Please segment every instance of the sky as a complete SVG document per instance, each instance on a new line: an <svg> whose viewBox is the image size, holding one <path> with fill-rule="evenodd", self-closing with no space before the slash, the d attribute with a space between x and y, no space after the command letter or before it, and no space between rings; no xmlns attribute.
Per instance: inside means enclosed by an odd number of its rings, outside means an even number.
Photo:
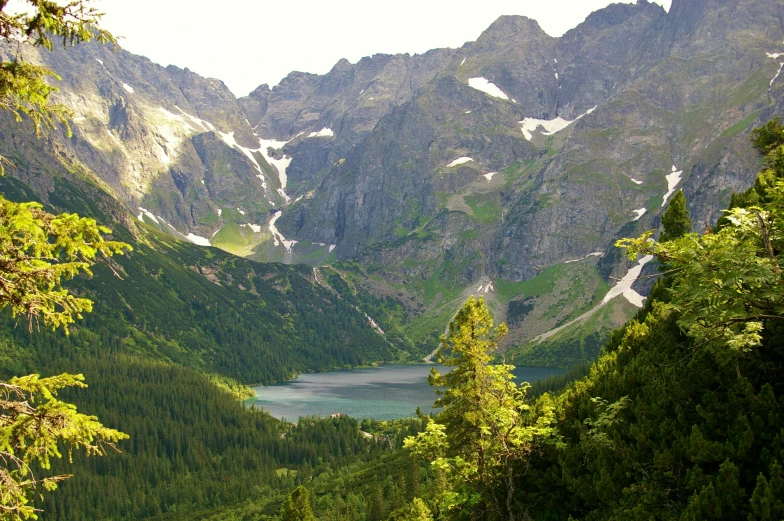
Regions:
<svg viewBox="0 0 784 521"><path fill-rule="evenodd" d="M122 38L121 44L127 51L145 56L159 64L186 67L203 76L221 79L236 96L244 96L264 82L273 87L292 70L324 74L342 57L355 64L360 58L378 53L422 53L432 48L447 47L455 48L475 39L500 15L525 15L538 21L543 30L552 36L559 36L583 21L588 14L609 4L611 0L483 0L467 2L458 0L396 0L382 3L363 0L300 0L296 1L218 0L94 0L93 5L106 14L101 25ZM671 0L654 0L668 10ZM637 0L622 0L631 4Z"/></svg>

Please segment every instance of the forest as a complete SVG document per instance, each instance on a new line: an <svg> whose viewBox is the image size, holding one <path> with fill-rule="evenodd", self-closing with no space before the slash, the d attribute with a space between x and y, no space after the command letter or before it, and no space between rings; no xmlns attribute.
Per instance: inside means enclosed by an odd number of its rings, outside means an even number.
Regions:
<svg viewBox="0 0 784 521"><path fill-rule="evenodd" d="M750 133L763 165L752 188L734 196L717 225L694 232L682 191L674 195L661 219L662 227L616 243L632 261L649 254L658 261L656 280L643 308L602 346L596 361L534 386L516 383L497 348L508 329L495 323L483 299L470 298L449 323L437 356L451 371L430 373L438 414L388 422L339 418L300 418L292 424L243 405L248 383L281 381L299 373L404 358L405 338L378 336L358 308L359 303L382 316L402 313L392 301L355 293L338 273L328 273L331 286L318 284L309 267L259 264L216 251L190 248L143 226L103 228L119 210L114 202L97 199L86 179L57 176L57 196L46 205L31 202L29 186L3 176L0 201L0 486L0 519L117 520L485 520L784 520L784 188L784 128L778 117ZM68 121L62 107L48 105L47 69L17 62L0 69L1 107L42 133ZM53 36L71 44L96 38L111 44L111 34L94 30L95 12L63 12L55 3L41 2L37 18L0 18L0 38L21 29L38 45L51 47ZM80 214L56 213L62 205Z"/></svg>
<svg viewBox="0 0 784 521"><path fill-rule="evenodd" d="M716 227L694 234L682 193L677 195L663 218L664 231L658 242L648 233L618 243L630 255L653 254L659 261L659 276L643 309L603 346L600 357L587 371L578 367L566 380L545 382L532 389L511 381L510 366L493 364L493 350L505 326L495 327L483 301L471 299L456 316L442 342L441 355L454 371L430 377L442 390L437 402L444 409L433 418L422 418L422 431L405 439L404 448L348 472L312 480L295 497L309 497L308 509L290 499L279 512L283 519L465 519L605 520L620 519L772 520L784 517L784 425L781 256L784 219L784 129L777 118L752 133L753 142L765 160L754 187L733 196L731 206ZM275 519L278 512L253 508L253 502L213 514L210 519ZM409 479L391 480L406 465L420 470ZM369 476L388 476L374 489ZM354 478L365 486L342 488ZM335 510L344 508L345 516L336 515Z"/></svg>

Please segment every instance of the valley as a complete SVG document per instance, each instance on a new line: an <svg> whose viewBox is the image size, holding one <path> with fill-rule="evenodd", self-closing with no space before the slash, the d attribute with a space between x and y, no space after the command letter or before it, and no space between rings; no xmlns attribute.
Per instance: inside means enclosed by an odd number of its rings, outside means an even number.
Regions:
<svg viewBox="0 0 784 521"><path fill-rule="evenodd" d="M0 110L0 246L32 263L26 275L41 278L22 298L61 291L90 305L58 310L75 321L67 330L45 321L60 308L13 302L17 257L0 253L0 461L0 497L31 473L74 474L54 491L23 493L24 505L50 520L243 520L571 519L764 520L783 517L781 276L784 135L778 118L784 111L784 8L772 0L673 0L671 8L640 0L601 8L561 36L553 37L526 16L501 16L472 42L417 54L375 54L355 61L340 59L326 75L296 72L238 98L222 82L77 35L73 46L44 46L16 32L0 33L0 56L11 79L22 62L55 70L54 89L0 82ZM14 429L24 402L46 409L54 400L72 415L71 403L127 437L58 445L39 456L16 456L48 431ZM60 390L15 387L21 374L54 377L67 370L88 382ZM126 244L109 257L79 257L95 245L78 243L96 226L97 236ZM425 362L451 371L433 391ZM75 258L82 263L61 280L48 271ZM41 126L42 105L70 111ZM40 202L29 222L14 203ZM57 254L41 259L41 244L63 245ZM0 509L2 521L33 518ZM26 99L25 111L8 101Z"/></svg>

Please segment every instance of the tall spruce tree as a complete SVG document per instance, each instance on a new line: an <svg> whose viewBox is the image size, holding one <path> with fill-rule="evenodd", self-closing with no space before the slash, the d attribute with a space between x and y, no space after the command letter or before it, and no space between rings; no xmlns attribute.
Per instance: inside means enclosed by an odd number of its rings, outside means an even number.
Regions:
<svg viewBox="0 0 784 521"><path fill-rule="evenodd" d="M298 486L295 490L291 492L284 502L281 512L281 521L317 521L310 505L310 497L308 489L303 486Z"/></svg>
<svg viewBox="0 0 784 521"><path fill-rule="evenodd" d="M430 510L422 499L418 498L414 498L411 502L392 512L388 518L388 521L432 521L433 518Z"/></svg>
<svg viewBox="0 0 784 521"><path fill-rule="evenodd" d="M666 210L660 219L663 226L663 231L660 238L660 242L665 242L679 238L692 231L692 226L685 196L682 190L678 190L672 198Z"/></svg>
<svg viewBox="0 0 784 521"><path fill-rule="evenodd" d="M513 366L504 364L491 365L492 355L497 347L497 341L508 331L504 323L493 330L493 320L483 299L470 297L449 325L448 336L443 336L438 354L440 362L453 369L444 375L433 369L429 380L431 385L444 389L435 391L440 395L434 406L444 408L423 432L406 440L405 444L414 455L429 460L437 472L444 472L448 484L438 503L439 515L445 518L466 516L472 518L515 520L524 518L525 507L517 499L516 483L520 475L526 471L525 461L528 455L539 450L542 444L555 440L553 408L546 397L539 401L537 409L531 407L523 401L529 384L516 385L512 374Z"/></svg>

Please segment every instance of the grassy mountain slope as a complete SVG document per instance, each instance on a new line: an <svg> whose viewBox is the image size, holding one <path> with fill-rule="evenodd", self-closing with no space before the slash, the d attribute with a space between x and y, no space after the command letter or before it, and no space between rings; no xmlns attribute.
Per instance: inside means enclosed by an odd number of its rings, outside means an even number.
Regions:
<svg viewBox="0 0 784 521"><path fill-rule="evenodd" d="M66 153L32 151L43 142L31 141L29 134L8 132L2 137L15 143L7 176L0 178L0 192L13 201L41 200L49 211L73 211L113 227L113 237L133 244L134 252L95 267L93 278L78 278L69 284L71 291L95 300L94 310L72 328L69 336L12 322L5 313L0 321L0 375L84 373L90 388L61 397L132 437L101 459L75 454L73 465L57 460L52 471L75 474L44 502L42 519L108 519L179 518L193 511L232 504L260 494L276 499L295 486L299 470L304 479L312 472L331 472L376 456L386 448L360 434L357 422L347 419L304 422L296 428L245 408L237 398L246 390L240 383L283 381L299 372L367 364L406 356L372 325L370 317L357 304L375 305L376 300L366 295L356 302L338 294L309 267L259 263L181 241L135 218L117 203L100 180Z"/></svg>
<svg viewBox="0 0 784 521"><path fill-rule="evenodd" d="M384 336L374 330L365 314L316 282L311 267L262 264L236 257L217 249L199 247L163 234L131 217L109 196L86 170L68 171L58 159L38 153L29 163L21 154L10 156L16 166L10 173L19 177L0 177L0 190L9 198L19 200L40 199L53 211L73 211L113 226L115 237L135 246L132 254L112 260L111 266L96 266L94 278L75 280L71 288L95 300L95 309L74 331L85 329L99 335L98 342L113 345L121 351L173 362L199 370L220 373L248 383L263 383L283 380L299 372L360 365L397 358L397 351ZM113 276L112 269L122 277Z"/></svg>

